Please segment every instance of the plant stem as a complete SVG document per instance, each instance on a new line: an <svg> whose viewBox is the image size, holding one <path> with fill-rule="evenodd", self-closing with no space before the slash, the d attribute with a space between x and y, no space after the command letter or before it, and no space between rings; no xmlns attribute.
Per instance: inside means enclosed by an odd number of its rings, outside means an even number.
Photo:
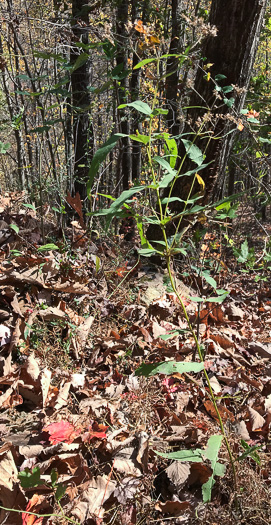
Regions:
<svg viewBox="0 0 271 525"><path fill-rule="evenodd" d="M204 360L200 346L198 338L192 326L187 313L185 305L178 291L172 274L171 267L171 255L166 255L167 270L172 287L180 303L186 320L191 334L194 340L199 358L204 367L203 370L208 386L210 393L211 398L216 412L219 423L220 429L225 442L229 457L233 474L235 491L237 495L237 477L234 459L225 430L223 422L217 405L216 398L211 385L209 377L204 365Z"/></svg>

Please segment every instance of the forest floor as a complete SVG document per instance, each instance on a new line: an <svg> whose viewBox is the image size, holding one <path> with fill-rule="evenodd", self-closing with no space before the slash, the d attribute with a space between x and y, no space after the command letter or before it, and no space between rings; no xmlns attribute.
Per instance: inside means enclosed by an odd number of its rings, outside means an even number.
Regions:
<svg viewBox="0 0 271 525"><path fill-rule="evenodd" d="M271 417L271 286L267 247L271 232L271 222L253 222L249 210L242 210L232 234L239 249L239 263L229 247L224 248L219 231L206 234L198 250L198 260L178 261L174 269L190 320L198 331L204 354L205 363L235 461L237 487L224 442L219 452L219 462L226 469L212 471L214 464L204 455L211 437L221 433L203 373L139 374L138 369L143 363L188 362L198 361L192 336L188 333L185 319L177 297L170 290L165 272L137 256L137 239L126 241L121 236L100 238L96 231L91 240L76 220L65 231L66 241L49 213L41 220L34 208L25 206L23 194L4 194L0 199L0 251L1 263L0 286L0 440L0 523L11 525L66 524L115 525L172 524L269 524L271 519L271 446L269 430ZM204 301L199 310L193 296L209 297L210 289L193 268L203 262L214 261L218 271L212 276L220 287L230 293L222 304ZM179 450L203 451L201 460L186 462L162 456ZM204 487L209 480L214 482L211 502L203 503ZM248 236L249 253L244 239Z"/></svg>

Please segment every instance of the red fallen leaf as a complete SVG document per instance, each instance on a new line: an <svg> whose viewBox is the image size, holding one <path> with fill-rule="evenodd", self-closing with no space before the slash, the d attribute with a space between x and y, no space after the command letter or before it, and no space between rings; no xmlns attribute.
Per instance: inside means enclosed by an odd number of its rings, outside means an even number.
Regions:
<svg viewBox="0 0 271 525"><path fill-rule="evenodd" d="M261 113L254 111L256 110L250 109L252 110L248 110L250 111L244 115L249 119L251 118L255 118L259 117L259 114Z"/></svg>
<svg viewBox="0 0 271 525"><path fill-rule="evenodd" d="M66 421L60 421L58 422L49 424L47 427L43 428L43 431L48 432L50 435L49 440L53 445L64 442L70 444L71 444L81 432L81 429L77 429L70 423Z"/></svg>
<svg viewBox="0 0 271 525"><path fill-rule="evenodd" d="M28 503L25 511L38 513L38 512L44 501L44 496L40 496L36 494L34 494L30 501ZM39 517L25 512L26 513L22 513L22 525L42 525L43 519L43 517Z"/></svg>
<svg viewBox="0 0 271 525"><path fill-rule="evenodd" d="M110 427L101 424L97 424L95 421L89 428L88 432L84 433L82 437L82 441L85 442L89 442L93 439L106 439L107 437L106 433L104 432Z"/></svg>
<svg viewBox="0 0 271 525"><path fill-rule="evenodd" d="M236 421L234 416L227 408L222 405L218 405L218 410L221 418L225 423L229 418L232 422ZM209 400L207 400L204 404L204 406L206 410L210 416L217 421L218 421L218 417L213 403Z"/></svg>
<svg viewBox="0 0 271 525"><path fill-rule="evenodd" d="M116 273L118 277L124 277L125 273L126 275L128 262L124 262L126 263L121 267L117 268Z"/></svg>

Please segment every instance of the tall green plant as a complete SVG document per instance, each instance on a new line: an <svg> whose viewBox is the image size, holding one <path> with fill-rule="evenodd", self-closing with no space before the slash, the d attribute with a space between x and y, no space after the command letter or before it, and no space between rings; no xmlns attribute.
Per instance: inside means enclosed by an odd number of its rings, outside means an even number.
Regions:
<svg viewBox="0 0 271 525"><path fill-rule="evenodd" d="M116 199L111 196L104 196L113 200L111 207L94 212L96 216L104 216L107 230L113 218L119 217L133 216L136 222L141 241L140 255L147 257L154 255L158 255L164 259L166 263L170 284L180 303L190 332L193 338L200 362L184 363L156 363L152 365L144 364L136 371L137 375L170 374L177 370L195 372L203 371L208 387L209 395L215 409L221 432L221 436L212 436L205 451L196 450L198 462L208 458L212 465L212 476L203 489L203 497L205 502L210 500L215 475L223 476L224 470L217 461L219 450L223 440L227 449L234 479L235 488L237 488L237 482L234 458L229 443L217 403L217 399L213 391L204 362L203 350L196 333L189 318L183 298L179 294L174 276L172 272L172 263L176 254L183 253L182 240L185 232L191 223L195 223L199 215L208 211L212 206L197 204L204 191L204 182L199 173L207 166L205 162L205 151L201 151L194 143L198 137L208 137L208 133L204 132L204 122L197 131L189 136L186 134L179 137L183 144L185 152L182 158L178 157L177 140L166 131L158 132L156 128L156 123L158 115L165 115L168 111L158 105L158 82L150 105L140 100L120 105L121 109L130 108L136 109L140 114L145 116L145 134L137 133L129 136L131 140L140 142L145 148L148 161L148 169L150 181L144 185L132 187L124 192ZM110 138L94 156L89 173L88 195L90 195L92 185L95 175L100 164L122 135L118 134ZM175 184L180 183L183 177L191 177L191 182L187 196L184 200L172 195ZM148 196L147 203L149 210L149 216L134 209L133 196L143 193ZM215 292L214 297L208 298L208 302L222 302L227 295L226 291L217 289L215 280L211 276L206 274L206 280L213 288ZM145 237L145 229L150 224L158 225L162 233L162 240L153 242ZM180 212L173 212L170 204L175 201L179 201L182 207ZM175 226L175 233L172 237L167 237L167 226L173 222ZM195 167L183 173L183 167L188 157ZM168 55L163 55L160 59L156 59L157 76L159 78L160 60L166 59ZM146 59L139 63L136 68L143 67L154 59ZM196 181L203 190L199 193L193 193ZM157 155L157 142L162 145L163 155ZM178 55L180 62L187 58L187 54ZM204 302L204 298L196 297L190 297L198 302ZM185 460L181 450L181 461ZM190 462L191 452L186 460ZM168 194L162 196L166 188ZM211 205L216 207L222 202ZM185 219L189 216L189 222Z"/></svg>

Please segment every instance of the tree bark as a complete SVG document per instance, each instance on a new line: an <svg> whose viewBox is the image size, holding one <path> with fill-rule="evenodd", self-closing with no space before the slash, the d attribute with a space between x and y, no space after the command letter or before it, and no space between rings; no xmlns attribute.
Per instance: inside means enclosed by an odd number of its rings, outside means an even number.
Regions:
<svg viewBox="0 0 271 525"><path fill-rule="evenodd" d="M128 2L125 0L118 0L116 19L116 25L117 43L118 49L116 59L117 66L122 67L120 71L120 77L123 76L119 81L119 86L118 93L119 103L122 104L127 102L128 84L126 73L128 69L128 60L127 31L126 26L128 22ZM122 186L123 190L128 189L131 181L131 149L129 136L120 140L120 155L121 157L120 162L122 182ZM130 122L125 115L125 110L118 110L118 126L121 133L128 135L130 134Z"/></svg>
<svg viewBox="0 0 271 525"><path fill-rule="evenodd" d="M179 72L179 58L171 56L167 60L166 71L167 79L166 77L165 92L166 102L168 111L167 120L167 125L169 132L173 135L179 135L180 131L180 126L181 124L178 118L178 94ZM181 16L183 8L183 0L172 0L172 27L171 40L169 50L169 55L174 55L180 52L182 41L182 32L183 20Z"/></svg>
<svg viewBox="0 0 271 525"><path fill-rule="evenodd" d="M93 127L90 118L90 110L91 98L89 88L92 77L92 64L91 55L80 67L71 72L72 98L73 124L74 156L74 190L75 194L79 192L81 199L85 200L87 196L86 184L88 179L89 166L93 155L93 146L94 138ZM82 49L78 52L79 48L74 45L76 43L88 44L88 34L89 12L90 8L85 0L73 0L72 5L72 22L73 40L71 48L70 62L74 65L81 53L88 53L88 49Z"/></svg>

